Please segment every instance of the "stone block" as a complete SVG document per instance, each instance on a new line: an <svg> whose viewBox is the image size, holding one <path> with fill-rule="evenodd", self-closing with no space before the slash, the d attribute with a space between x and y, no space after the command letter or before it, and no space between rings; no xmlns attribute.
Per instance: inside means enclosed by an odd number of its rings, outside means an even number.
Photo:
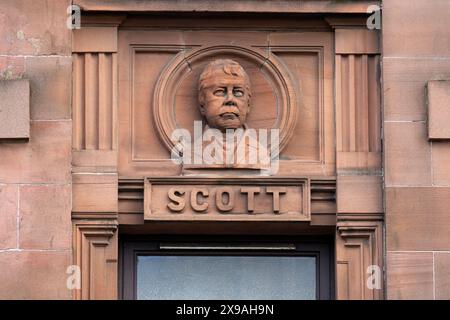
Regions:
<svg viewBox="0 0 450 320"><path fill-rule="evenodd" d="M386 189L386 242L387 250L392 251L404 251L419 250L423 251L432 250L448 250L450 242L450 217L449 213L450 203L450 187L392 187Z"/></svg>
<svg viewBox="0 0 450 320"><path fill-rule="evenodd" d="M448 19L448 12L450 12L450 2L447 0L435 0L431 1L415 0L392 0L390 1L383 1L383 8L382 12L383 20L382 33L383 31L383 54L386 56L410 56L414 57L421 56L447 56L450 51L450 19Z"/></svg>
<svg viewBox="0 0 450 320"><path fill-rule="evenodd" d="M366 29L336 29L335 33L336 37L336 47L335 52L338 54L376 54L380 53L379 46L379 35L377 31L370 30Z"/></svg>
<svg viewBox="0 0 450 320"><path fill-rule="evenodd" d="M387 298L395 300L412 300L433 299L433 253L397 252L388 252L387 257Z"/></svg>
<svg viewBox="0 0 450 320"><path fill-rule="evenodd" d="M443 300L450 300L450 252L435 252L435 281L436 299ZM449 247L450 250L450 244Z"/></svg>
<svg viewBox="0 0 450 320"><path fill-rule="evenodd" d="M15 185L0 185L0 249L7 249L16 248L17 244L17 220L18 198L18 187Z"/></svg>
<svg viewBox="0 0 450 320"><path fill-rule="evenodd" d="M382 191L382 177L380 176L357 175L353 176L340 176L337 177L337 207L338 213L379 213L383 212Z"/></svg>
<svg viewBox="0 0 450 320"><path fill-rule="evenodd" d="M18 56L0 56L0 79L3 80L21 79L23 76L25 68L25 58Z"/></svg>
<svg viewBox="0 0 450 320"><path fill-rule="evenodd" d="M428 134L430 139L450 139L450 81L429 81L427 87L428 109Z"/></svg>
<svg viewBox="0 0 450 320"><path fill-rule="evenodd" d="M71 30L67 29L66 22L68 15L66 11L71 2L70 0L2 0L0 4L0 45L0 55L43 55L70 54L71 50Z"/></svg>
<svg viewBox="0 0 450 320"><path fill-rule="evenodd" d="M83 28L74 30L73 34L72 43L72 52L117 52L117 27L83 27Z"/></svg>
<svg viewBox="0 0 450 320"><path fill-rule="evenodd" d="M437 80L450 79L450 59L414 58L389 58L383 57L383 78L384 112L384 120L391 121L415 121L427 119L426 94L426 86L428 81L433 80Z"/></svg>
<svg viewBox="0 0 450 320"><path fill-rule="evenodd" d="M0 299L35 299L71 299L72 292L66 286L68 274L66 272L67 268L71 263L71 254L69 251L55 252L31 251L11 252L0 252Z"/></svg>
<svg viewBox="0 0 450 320"><path fill-rule="evenodd" d="M71 121L32 121L30 139L27 144L19 143L0 143L0 183L66 183L70 182L71 162Z"/></svg>
<svg viewBox="0 0 450 320"><path fill-rule="evenodd" d="M422 122L386 122L384 127L385 143L385 173L386 171L385 182L386 186L431 186L431 147L427 137L426 123Z"/></svg>
<svg viewBox="0 0 450 320"><path fill-rule="evenodd" d="M109 213L118 211L118 178L117 174L102 174L104 175L96 174L73 174L73 203L72 211L79 213L83 212L90 213L99 213L104 212Z"/></svg>
<svg viewBox="0 0 450 320"><path fill-rule="evenodd" d="M31 96L31 118L34 120L46 120L71 119L71 88L72 82L71 78L72 70L72 57L27 57L25 62L26 66L25 76L30 80Z"/></svg>
<svg viewBox="0 0 450 320"><path fill-rule="evenodd" d="M71 245L71 189L70 185L40 186L20 186L20 204L19 247L22 249L70 249Z"/></svg>

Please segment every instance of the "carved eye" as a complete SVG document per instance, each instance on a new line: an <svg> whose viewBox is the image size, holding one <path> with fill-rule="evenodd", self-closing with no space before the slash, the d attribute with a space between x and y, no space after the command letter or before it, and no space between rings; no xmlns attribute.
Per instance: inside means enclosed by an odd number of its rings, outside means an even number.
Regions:
<svg viewBox="0 0 450 320"><path fill-rule="evenodd" d="M219 96L224 96L225 94L225 90L223 89L218 89L214 91L214 95Z"/></svg>
<svg viewBox="0 0 450 320"><path fill-rule="evenodd" d="M244 95L244 91L241 89L234 89L233 92L234 96L237 97L243 97Z"/></svg>

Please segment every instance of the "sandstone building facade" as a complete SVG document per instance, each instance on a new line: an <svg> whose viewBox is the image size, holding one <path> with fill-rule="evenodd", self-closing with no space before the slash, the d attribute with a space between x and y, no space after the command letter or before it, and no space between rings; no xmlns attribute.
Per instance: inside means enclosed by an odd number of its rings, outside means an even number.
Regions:
<svg viewBox="0 0 450 320"><path fill-rule="evenodd" d="M266 274L265 268L243 273L242 278L261 285L261 298L352 299L450 299L450 49L449 0L328 1L324 0L239 1L37 0L0 1L0 299L116 299L193 297L207 279L200 277L183 288L182 269L190 273L198 270L230 285L222 290L237 298L240 283L232 271L239 266L263 265L285 271ZM172 133L194 134L196 121L206 121L202 103L218 112L207 119L209 126L220 130L243 128L275 132L269 151L277 144L276 166L267 171L254 166L188 164L171 160L174 153L182 156ZM208 64L215 61L221 67L210 72L207 93L199 99L199 76ZM165 292L169 282L179 289ZM250 109L242 123L243 107ZM215 127L213 116L224 121ZM211 288L210 297L222 297ZM151 273L157 266L166 273Z"/></svg>

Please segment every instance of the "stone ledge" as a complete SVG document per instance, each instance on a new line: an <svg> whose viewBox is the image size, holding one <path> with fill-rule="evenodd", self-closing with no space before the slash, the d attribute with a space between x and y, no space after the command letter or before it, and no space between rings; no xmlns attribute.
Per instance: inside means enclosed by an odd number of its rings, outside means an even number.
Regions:
<svg viewBox="0 0 450 320"><path fill-rule="evenodd" d="M309 0L297 1L293 0L269 1L258 1L240 0L218 1L194 0L188 1L171 1L157 0L149 1L127 0L105 0L100 2L97 0L75 0L74 4L80 6L83 11L102 11L111 12L118 11L141 12L224 12L270 13L360 13L367 14L367 8L371 5L380 5L380 1L372 0L361 1L349 3L339 3L335 1L317 1Z"/></svg>

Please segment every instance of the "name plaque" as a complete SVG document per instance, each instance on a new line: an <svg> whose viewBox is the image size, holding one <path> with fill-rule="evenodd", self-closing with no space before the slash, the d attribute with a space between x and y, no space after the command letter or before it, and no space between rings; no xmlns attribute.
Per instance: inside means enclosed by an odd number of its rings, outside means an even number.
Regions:
<svg viewBox="0 0 450 320"><path fill-rule="evenodd" d="M144 220L168 221L173 220L197 221L202 220L235 221L310 221L310 186L308 178L275 177L266 178L262 177L249 178L213 177L180 177L145 177L144 200Z"/></svg>

